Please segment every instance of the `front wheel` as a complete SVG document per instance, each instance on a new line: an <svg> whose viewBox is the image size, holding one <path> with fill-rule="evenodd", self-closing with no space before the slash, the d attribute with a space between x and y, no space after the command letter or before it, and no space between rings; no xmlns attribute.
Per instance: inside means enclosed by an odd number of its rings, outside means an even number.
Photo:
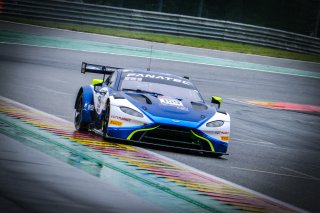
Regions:
<svg viewBox="0 0 320 213"><path fill-rule="evenodd" d="M75 109L74 121L75 129L79 131L87 131L88 129L88 124L84 122L83 122L82 118L83 114L83 93L82 93L77 101Z"/></svg>
<svg viewBox="0 0 320 213"><path fill-rule="evenodd" d="M103 139L109 138L108 137L108 128L110 113L110 103L108 99L106 106L106 110L105 115L102 121L102 127L103 135Z"/></svg>

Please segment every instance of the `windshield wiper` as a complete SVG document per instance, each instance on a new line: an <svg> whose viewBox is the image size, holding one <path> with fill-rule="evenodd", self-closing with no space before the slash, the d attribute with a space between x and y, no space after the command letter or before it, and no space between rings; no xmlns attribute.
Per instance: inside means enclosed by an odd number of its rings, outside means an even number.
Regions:
<svg viewBox="0 0 320 213"><path fill-rule="evenodd" d="M142 93L146 93L158 96L162 96L164 95L159 93L148 91L137 89L129 89L125 88L121 90L124 91L132 91Z"/></svg>

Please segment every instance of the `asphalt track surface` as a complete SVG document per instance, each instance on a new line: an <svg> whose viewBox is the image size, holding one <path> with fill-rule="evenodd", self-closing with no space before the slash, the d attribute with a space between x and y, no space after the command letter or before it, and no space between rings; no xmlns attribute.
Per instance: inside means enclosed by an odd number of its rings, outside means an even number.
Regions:
<svg viewBox="0 0 320 213"><path fill-rule="evenodd" d="M222 108L231 114L231 138L230 147L228 151L230 155L219 159L181 153L157 150L153 151L219 177L230 181L312 212L320 212L319 196L320 192L320 136L319 132L320 122L319 114L302 113L289 111L267 109L243 103L248 100L289 102L319 106L320 79L252 71L162 60L152 60L152 70L162 70L183 76L188 75L208 102L213 94L222 96L224 100ZM73 107L76 94L80 86L88 84L95 75L80 75L80 65L82 61L128 68L147 67L150 59L109 54L7 44L0 44L0 95L17 101L46 112L71 121L73 117ZM148 48L151 44L154 49L171 51L254 63L320 72L320 64L281 59L199 49L112 37L87 34L5 23L1 22L0 29L54 36L119 44Z"/></svg>

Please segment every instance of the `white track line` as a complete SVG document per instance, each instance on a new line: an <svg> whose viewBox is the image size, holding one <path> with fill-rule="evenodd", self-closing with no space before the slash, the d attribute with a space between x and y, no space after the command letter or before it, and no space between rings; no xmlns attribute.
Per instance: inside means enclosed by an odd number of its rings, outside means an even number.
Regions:
<svg viewBox="0 0 320 213"><path fill-rule="evenodd" d="M253 172L269 174L281 176L297 178L301 179L305 179L310 180L319 181L320 179L313 177L306 177L305 175L301 176L295 175L286 174L274 172L272 172L260 170L251 169L239 167L229 167L229 168L241 170Z"/></svg>
<svg viewBox="0 0 320 213"><path fill-rule="evenodd" d="M281 167L281 168L292 172L295 173L302 175L309 178L314 179L318 181L320 180L320 178L318 178L314 176L309 175L299 171L296 171L296 170L285 167Z"/></svg>
<svg viewBox="0 0 320 213"><path fill-rule="evenodd" d="M255 145L259 144L266 145L274 145L275 147L275 144L267 141L259 140L253 140L255 141L251 140L248 140L236 138L232 138L232 140L237 141L241 143L251 144Z"/></svg>

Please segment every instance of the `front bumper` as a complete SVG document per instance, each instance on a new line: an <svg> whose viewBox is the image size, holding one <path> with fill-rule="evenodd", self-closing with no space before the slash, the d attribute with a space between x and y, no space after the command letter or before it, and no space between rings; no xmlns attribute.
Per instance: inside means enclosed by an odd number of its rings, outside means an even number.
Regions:
<svg viewBox="0 0 320 213"><path fill-rule="evenodd" d="M194 129L177 126L170 125L156 124L152 124L135 127L108 127L108 135L113 138L118 138L130 140L135 141L141 143L166 147L181 149L194 150L206 152L217 153L225 154L227 151L228 143L211 137L208 135L197 129Z"/></svg>

